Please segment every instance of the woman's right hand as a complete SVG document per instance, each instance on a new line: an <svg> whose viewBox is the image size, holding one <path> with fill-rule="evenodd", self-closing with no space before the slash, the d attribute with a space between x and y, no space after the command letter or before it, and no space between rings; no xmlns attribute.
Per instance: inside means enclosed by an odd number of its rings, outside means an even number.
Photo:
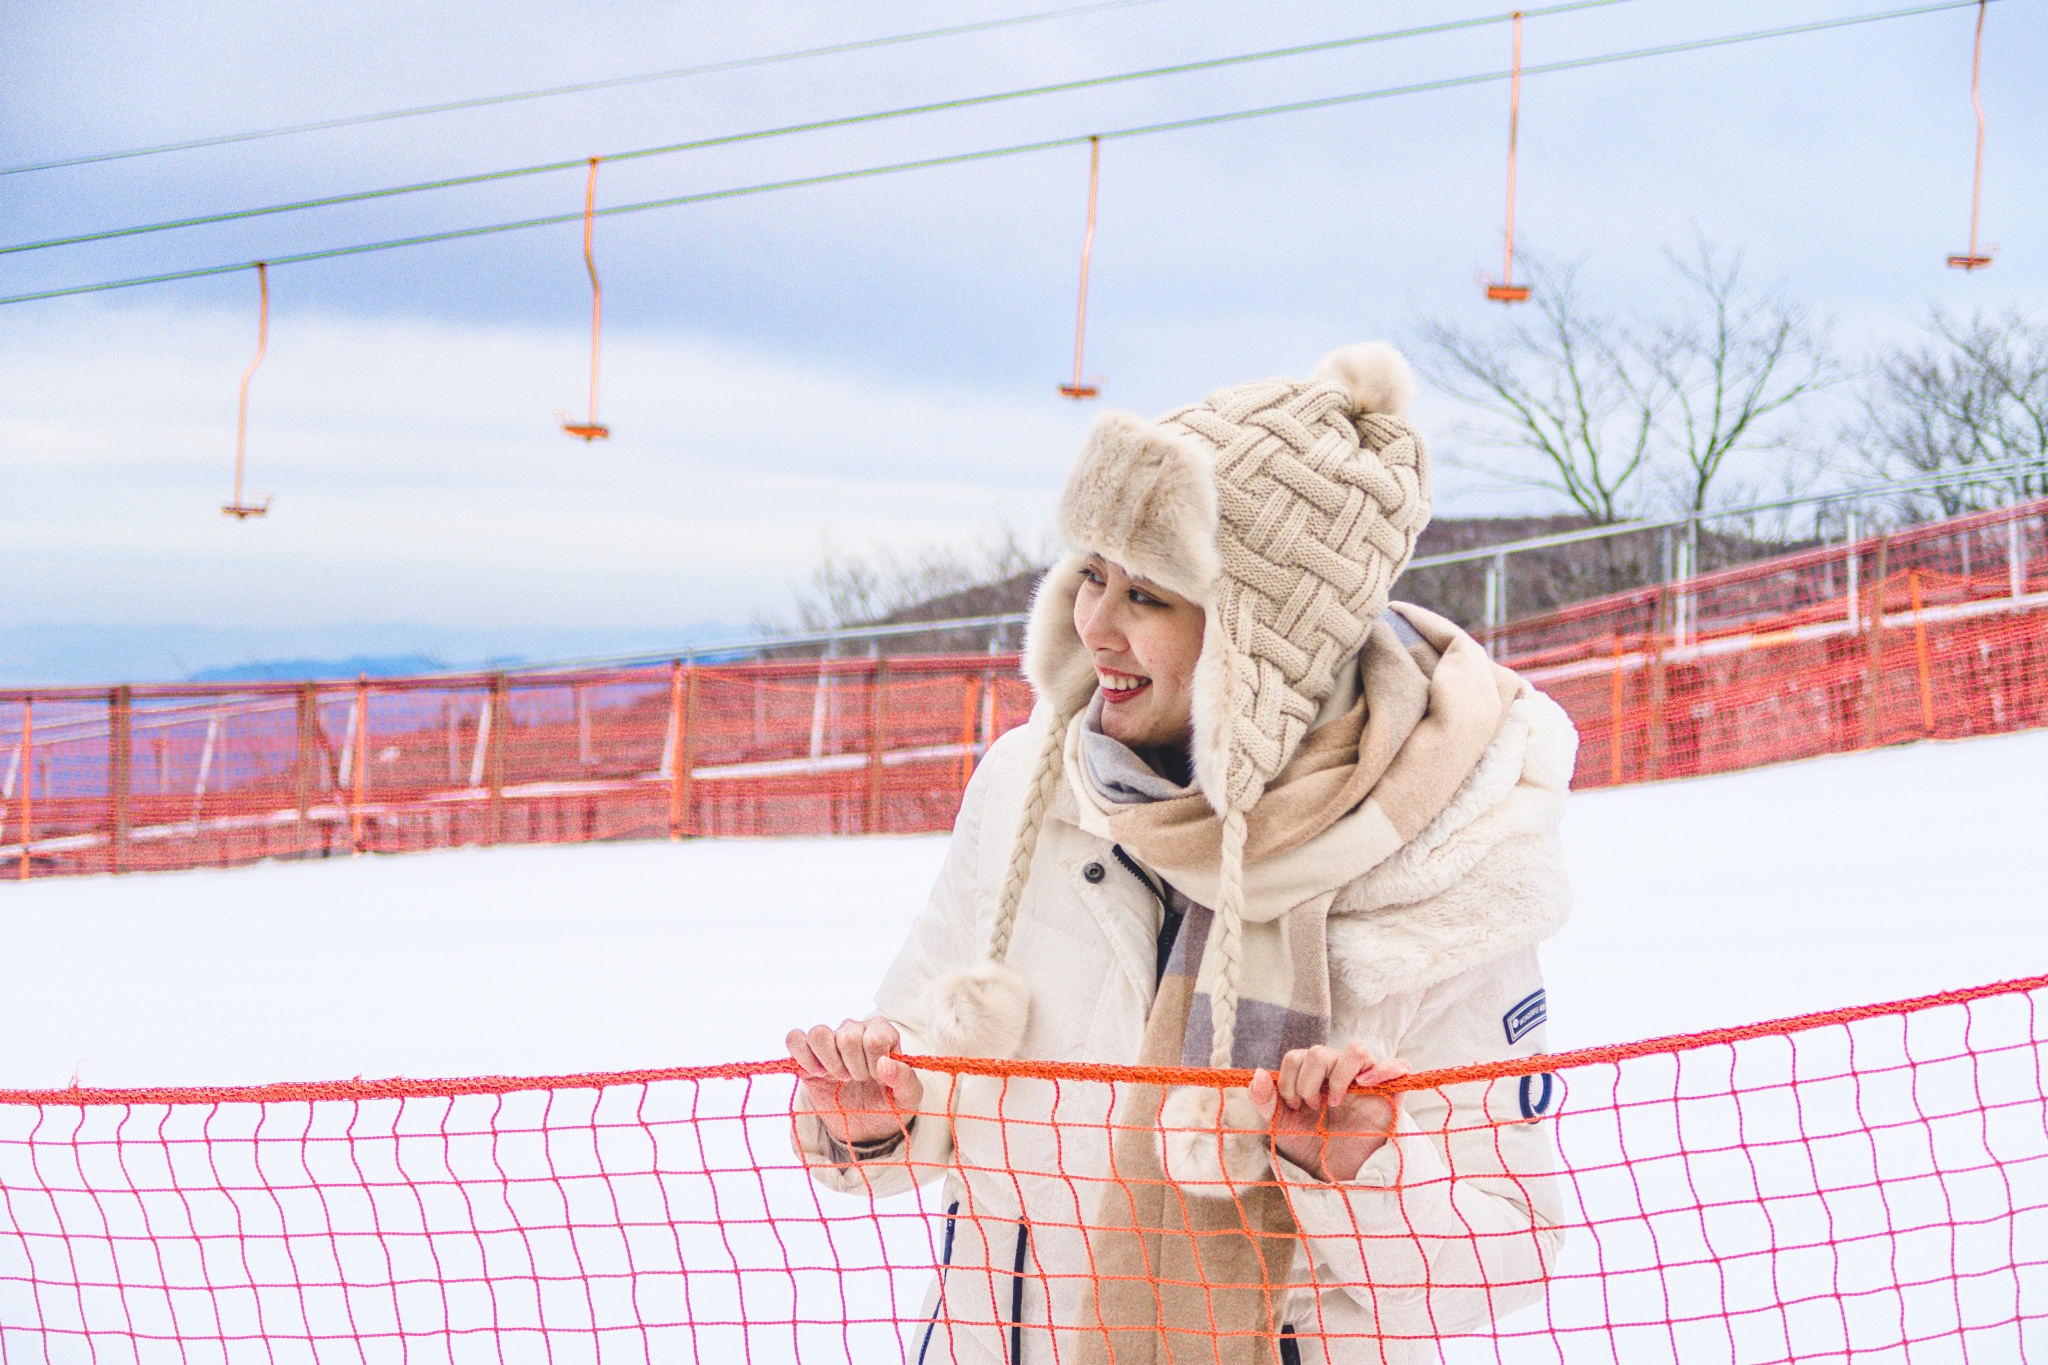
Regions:
<svg viewBox="0 0 2048 1365"><path fill-rule="evenodd" d="M901 1037L893 1024L881 1019L848 1020L836 1029L822 1025L806 1030L791 1030L785 1041L812 1109L837 1141L846 1146L871 1142L905 1132L922 1099L922 1083L915 1070L890 1056L900 1047Z"/></svg>

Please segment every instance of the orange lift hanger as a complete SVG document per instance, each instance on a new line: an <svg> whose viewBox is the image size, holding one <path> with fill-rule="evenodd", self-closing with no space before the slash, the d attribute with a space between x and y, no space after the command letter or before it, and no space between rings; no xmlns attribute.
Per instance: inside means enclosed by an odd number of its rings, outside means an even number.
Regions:
<svg viewBox="0 0 2048 1365"><path fill-rule="evenodd" d="M1519 112L1519 84L1521 57L1522 13L1516 10L1513 14L1513 56L1511 80L1511 108L1507 184L1505 243L1503 276L1499 282L1487 282L1485 293L1487 299L1507 304L1528 301L1531 287L1512 283L1512 267L1514 252L1514 225L1516 158Z"/></svg>
<svg viewBox="0 0 2048 1365"><path fill-rule="evenodd" d="M234 490L232 502L222 507L223 513L239 520L266 515L271 499L267 495L260 505L244 503L243 498L247 404L250 380L264 357L267 345L267 320L268 308L267 263L257 261L260 294L259 341L256 353L242 377L240 388Z"/></svg>
<svg viewBox="0 0 2048 1365"><path fill-rule="evenodd" d="M599 351L601 336L602 298L601 287L592 252L592 236L594 213L594 192L600 158L591 157L589 163L584 220L583 252L593 291L590 404L588 421L580 424L559 415L563 431L587 442L610 437L609 427L598 422Z"/></svg>
<svg viewBox="0 0 2048 1365"><path fill-rule="evenodd" d="M1083 380L1083 363L1087 294L1092 243L1095 230L1099 176L1099 137L1091 136L1091 163L1088 200L1087 222L1081 265L1074 374L1072 382L1059 385L1059 394L1075 400L1092 399L1099 395L1098 385Z"/></svg>
<svg viewBox="0 0 2048 1365"><path fill-rule="evenodd" d="M1990 266L1992 262L1991 248L1980 254L1977 243L1981 195L1984 117L1979 91L1982 43L1986 6L1986 0L1979 0L1971 85L1971 97L1976 116L1977 132L1969 247L1966 253L1947 256L1947 266L1969 271Z"/></svg>

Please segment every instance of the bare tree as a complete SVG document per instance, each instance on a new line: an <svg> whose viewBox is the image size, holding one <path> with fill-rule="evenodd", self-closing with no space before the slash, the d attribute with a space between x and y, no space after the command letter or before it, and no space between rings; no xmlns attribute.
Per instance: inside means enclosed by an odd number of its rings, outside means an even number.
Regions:
<svg viewBox="0 0 2048 1365"><path fill-rule="evenodd" d="M1967 473L1971 468L2029 458L2048 460L2048 327L2016 309L1994 315L1979 312L1962 319L1935 309L1928 318L1927 339L1914 346L1896 346L1875 361L1865 383L1860 420L1844 433L1845 442L1859 448L1864 463L1884 477L1931 473ZM1954 515L2016 498L2048 495L2048 471L2039 469L1940 488L1912 502L1937 506L1943 515Z"/></svg>
<svg viewBox="0 0 2048 1365"><path fill-rule="evenodd" d="M795 612L801 630L829 630L877 623L930 600L1042 570L1052 557L1047 547L1030 544L1009 523L998 523L970 545L936 543L902 553L883 548L853 552L826 538L808 583L796 591ZM763 619L755 624L770 633L784 629L783 622Z"/></svg>
<svg viewBox="0 0 2048 1365"><path fill-rule="evenodd" d="M1693 289L1692 305L1676 319L1643 324L1651 338L1637 347L1658 372L1663 402L1657 430L1667 479L1683 512L1705 512L1730 456L1741 450L1785 450L1799 432L1796 409L1802 400L1844 378L1824 328L1818 328L1777 287L1756 292L1744 286L1740 251L1721 259L1708 239L1696 237L1691 257L1667 253L1674 269Z"/></svg>
<svg viewBox="0 0 2048 1365"><path fill-rule="evenodd" d="M1533 319L1478 330L1435 321L1423 324L1419 364L1428 377L1481 416L1460 431L1482 446L1535 456L1518 468L1474 464L1494 476L1558 493L1596 522L1613 522L1664 504L1683 512L1708 510L1730 477L1730 458L1740 452L1787 448L1796 435L1802 401L1841 377L1825 332L1776 289L1757 291L1744 281L1740 253L1723 257L1702 236L1690 256L1669 255L1688 296L1673 314L1624 317L1598 311L1584 300L1577 266L1532 262Z"/></svg>
<svg viewBox="0 0 2048 1365"><path fill-rule="evenodd" d="M1578 288L1578 266L1535 261L1529 266L1535 317L1497 329L1467 329L1439 321L1423 322L1418 362L1428 378L1483 416L1460 430L1481 445L1533 454L1536 473L1484 465L1475 466L1509 482L1555 491L1596 522L1625 520L1637 501L1637 486L1648 465L1662 404L1656 365L1647 362L1622 322L1587 307Z"/></svg>

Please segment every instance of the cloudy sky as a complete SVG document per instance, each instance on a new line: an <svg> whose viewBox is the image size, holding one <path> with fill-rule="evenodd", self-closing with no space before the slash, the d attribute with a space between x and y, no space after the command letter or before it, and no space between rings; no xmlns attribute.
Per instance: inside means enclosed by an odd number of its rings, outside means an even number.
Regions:
<svg viewBox="0 0 2048 1365"><path fill-rule="evenodd" d="M554 429L586 403L589 293L574 224L273 269L269 351L250 392L249 491L276 499L267 519L228 520L237 382L255 344L257 279L237 274L0 307L0 628L91 624L279 631L402 622L433 628L669 632L781 610L827 537L855 547L972 539L999 519L1038 532L1090 412L1053 392L1069 368L1088 151L1068 148L602 219L596 233L607 306L601 413L616 437L588 448ZM1999 0L1986 27L1984 240L2002 248L1995 268L1968 276L1942 268L1969 230L1971 8L1527 78L1518 220L1525 245L1582 266L1601 303L1654 308L1672 289L1662 252L1699 229L1828 319L1852 354L1909 334L1930 307L2047 305L2048 5ZM1477 279L1498 268L1508 90L1485 83L1105 143L1087 359L1108 403L1151 412L1248 376L1303 372L1334 344L1409 333L1423 317L1488 325ZM993 3L223 3L71 5L25 0L0 10L0 168L487 94L670 69L1052 9L1058 0ZM659 144L1499 12L1483 4L1141 0L1020 26L420 118L0 177L0 242L11 243ZM1502 70L1509 29L1488 26L605 166L597 199L618 204ZM17 294L580 209L584 175L570 172L0 258L0 295ZM1620 0L1526 22L1524 60L1531 65L1890 9L1882 0ZM1473 514L1543 506L1452 474L1439 509ZM1444 434L1457 414L1426 393L1421 416Z"/></svg>

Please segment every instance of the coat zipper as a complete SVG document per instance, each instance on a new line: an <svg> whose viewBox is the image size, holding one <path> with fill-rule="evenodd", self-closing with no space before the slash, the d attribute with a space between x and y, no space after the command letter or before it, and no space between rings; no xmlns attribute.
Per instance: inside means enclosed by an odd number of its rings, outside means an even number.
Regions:
<svg viewBox="0 0 2048 1365"><path fill-rule="evenodd" d="M1168 887L1162 879L1157 884L1120 845L1113 845L1111 851L1117 862L1139 880L1159 903L1162 913L1161 927L1155 944L1155 990L1162 980L1185 915L1173 907Z"/></svg>
<svg viewBox="0 0 2048 1365"><path fill-rule="evenodd" d="M1011 1333L1009 1365L1021 1365L1021 1326L1023 1306L1024 1271L1029 1234L1029 1222L1020 1218L1013 1269L1011 1305Z"/></svg>
<svg viewBox="0 0 2048 1365"><path fill-rule="evenodd" d="M946 1274L953 1253L959 1200L949 1204L943 1240L941 1265L938 1274L938 1292L931 1317L928 1322L918 1355L918 1365L924 1365L926 1356L938 1317L943 1310L946 1287Z"/></svg>

